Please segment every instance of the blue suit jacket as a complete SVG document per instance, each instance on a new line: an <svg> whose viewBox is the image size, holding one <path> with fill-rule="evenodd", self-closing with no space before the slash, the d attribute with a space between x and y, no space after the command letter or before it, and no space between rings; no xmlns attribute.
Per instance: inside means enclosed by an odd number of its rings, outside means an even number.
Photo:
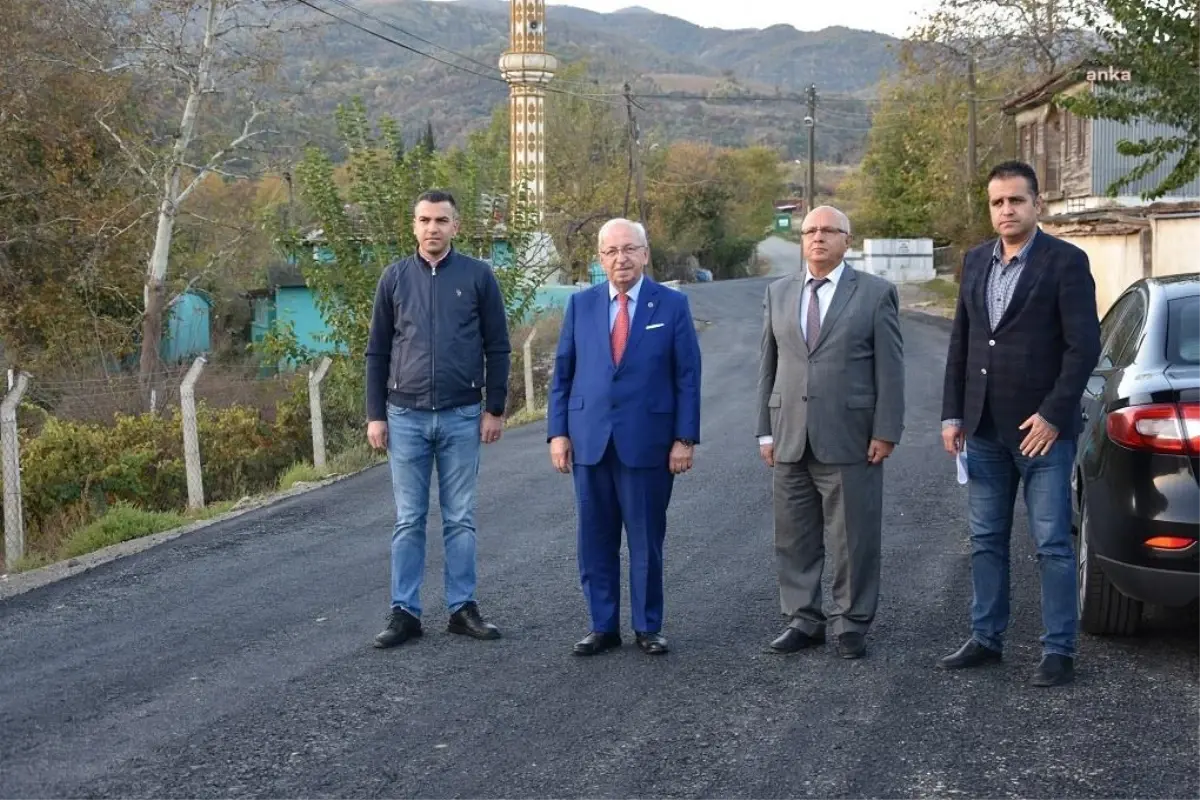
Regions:
<svg viewBox="0 0 1200 800"><path fill-rule="evenodd" d="M566 309L556 353L548 408L548 439L567 435L572 443L574 464L595 465L602 459L611 437L621 463L634 468L668 467L670 449L678 437L699 442L701 362L698 340L686 295L644 277L621 365L614 366L611 353L609 311L609 284L605 282L571 296Z"/></svg>

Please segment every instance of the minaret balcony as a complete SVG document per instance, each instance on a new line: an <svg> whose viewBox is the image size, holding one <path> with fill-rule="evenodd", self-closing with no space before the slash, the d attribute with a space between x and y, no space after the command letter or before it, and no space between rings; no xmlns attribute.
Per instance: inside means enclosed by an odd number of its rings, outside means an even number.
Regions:
<svg viewBox="0 0 1200 800"><path fill-rule="evenodd" d="M499 65L503 78L507 81L513 83L550 83L558 67L558 62L554 55L546 53L538 53L516 52L509 51L504 53L500 58Z"/></svg>

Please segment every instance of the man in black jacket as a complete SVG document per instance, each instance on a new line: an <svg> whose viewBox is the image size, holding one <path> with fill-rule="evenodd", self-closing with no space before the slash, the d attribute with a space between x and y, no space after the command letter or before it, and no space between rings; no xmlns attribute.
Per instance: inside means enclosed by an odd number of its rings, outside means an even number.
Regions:
<svg viewBox="0 0 1200 800"><path fill-rule="evenodd" d="M424 569L426 526L432 468L436 461L445 553L445 590L450 632L487 640L500 637L497 627L482 619L475 599L475 504L481 444L500 439L506 402L511 350L503 299L490 265L456 251L451 244L459 224L455 200L449 193L432 191L422 194L414 208L414 232L419 246L416 253L387 267L378 283L366 352L366 396L369 444L388 451L397 516L391 542L391 611L387 628L375 636L376 647L393 647L422 634L420 592Z"/></svg>
<svg viewBox="0 0 1200 800"><path fill-rule="evenodd" d="M991 220L999 237L973 249L965 257L945 373L943 409L943 438L946 451L957 455L966 445L973 591L971 638L957 651L938 662L943 669L967 668L1000 661L1009 615L1009 546L1018 481L1023 481L1030 531L1036 544L1041 584L1043 657L1031 680L1035 686L1055 686L1073 680L1077 615L1077 574L1071 536L1070 477L1081 420L1080 398L1099 356L1100 342L1094 283L1084 251L1037 228L1040 205L1036 173L1023 162L1005 162L993 168L987 182Z"/></svg>

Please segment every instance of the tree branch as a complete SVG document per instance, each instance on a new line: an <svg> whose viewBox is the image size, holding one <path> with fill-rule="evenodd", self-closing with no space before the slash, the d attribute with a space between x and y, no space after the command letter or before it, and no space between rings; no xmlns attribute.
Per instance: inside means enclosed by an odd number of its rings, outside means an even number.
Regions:
<svg viewBox="0 0 1200 800"><path fill-rule="evenodd" d="M253 138L266 133L266 130L253 130L254 123L263 113L259 108L254 107L251 113L244 123L242 133L226 146L214 154L204 168L203 166L192 180L174 200L176 206L180 206L194 190L208 173L215 171L218 164L230 153L236 150Z"/></svg>
<svg viewBox="0 0 1200 800"><path fill-rule="evenodd" d="M98 111L95 116L97 123L114 139L133 167L151 186L157 189L157 185L146 169L142 165L139 159L120 135L105 121L104 117L111 112Z"/></svg>

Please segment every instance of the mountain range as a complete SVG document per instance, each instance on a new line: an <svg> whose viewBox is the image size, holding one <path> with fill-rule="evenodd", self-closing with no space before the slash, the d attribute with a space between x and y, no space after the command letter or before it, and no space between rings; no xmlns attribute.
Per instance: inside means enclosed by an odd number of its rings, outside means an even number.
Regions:
<svg viewBox="0 0 1200 800"><path fill-rule="evenodd" d="M604 14L569 6L553 5L547 8L547 49L563 64L587 63L587 84L563 84L558 90L591 95L625 115L620 86L629 81L639 106L639 125L644 134L661 140L694 139L732 146L760 144L777 148L784 158L797 158L806 152L805 106L800 96L809 84L816 84L819 108L831 111L838 124L818 133L817 158L840 163L855 162L861 154L868 125L867 104L880 80L894 68L896 39L877 33L836 26L809 33L784 24L761 29L728 30L703 27L636 6ZM411 141L431 123L439 145L461 143L469 130L485 125L494 108L506 102L507 90L496 64L509 43L509 3L505 0L313 0L343 21L325 20L314 39L284 55L290 73L309 76L310 110L327 116L338 103L360 94L373 113L395 117ZM722 101L701 101L695 95L724 95ZM739 94L771 99L738 100ZM448 66L413 50L455 65Z"/></svg>

